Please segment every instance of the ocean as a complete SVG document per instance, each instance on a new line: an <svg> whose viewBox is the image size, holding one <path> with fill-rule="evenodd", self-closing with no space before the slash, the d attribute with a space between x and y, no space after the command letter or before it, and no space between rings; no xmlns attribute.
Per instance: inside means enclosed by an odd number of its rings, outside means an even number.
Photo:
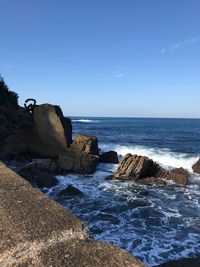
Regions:
<svg viewBox="0 0 200 267"><path fill-rule="evenodd" d="M65 176L58 176L59 184L48 191L46 193L87 223L95 239L114 243L125 249L148 265L153 266L172 260L190 257L200 257L200 175L192 173L192 166L200 156L200 119L167 119L133 118L94 118L72 117L73 137L79 132L86 134L98 136L101 152L116 150L121 157L128 153L148 156L166 168L170 169L181 166L190 172L190 184L181 188L170 181L165 187L138 185L132 182L109 181L104 178L114 172L117 166L113 164L99 164L96 172L92 175L79 175L69 174ZM59 197L57 193L71 183L84 193L83 197Z"/></svg>

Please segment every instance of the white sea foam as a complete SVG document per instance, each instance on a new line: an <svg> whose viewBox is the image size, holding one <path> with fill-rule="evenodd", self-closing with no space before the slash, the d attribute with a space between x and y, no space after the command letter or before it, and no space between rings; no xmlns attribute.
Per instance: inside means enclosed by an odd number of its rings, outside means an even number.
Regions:
<svg viewBox="0 0 200 267"><path fill-rule="evenodd" d="M100 121L96 120L84 119L73 119L72 122L76 122L87 123L97 123Z"/></svg>
<svg viewBox="0 0 200 267"><path fill-rule="evenodd" d="M118 154L124 156L128 153L146 156L152 159L165 167L170 168L175 168L182 167L189 170L190 171L192 171L192 165L197 161L199 157L192 157L186 154L182 153L173 152L169 149L162 148L151 148L140 146L124 146L108 144L103 144L101 147L103 152L104 151L113 150L117 151Z"/></svg>

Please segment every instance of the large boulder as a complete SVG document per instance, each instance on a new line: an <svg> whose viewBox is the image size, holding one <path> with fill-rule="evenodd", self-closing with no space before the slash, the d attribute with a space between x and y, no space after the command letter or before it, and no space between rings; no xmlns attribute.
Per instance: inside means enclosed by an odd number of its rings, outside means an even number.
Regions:
<svg viewBox="0 0 200 267"><path fill-rule="evenodd" d="M114 174L113 178L123 180L132 180L137 181L141 179L151 177L160 178L164 178L167 176L168 172L151 159L147 157L129 154L127 154L120 163L115 173Z"/></svg>
<svg viewBox="0 0 200 267"><path fill-rule="evenodd" d="M34 110L33 114L34 118L34 127L32 133L32 143L29 143L29 149L32 151L37 153L42 156L49 156L49 157L53 156L58 157L59 154L65 151L69 147L72 142L72 131L71 120L64 117L62 111L59 106L52 105L48 104L44 104L37 106Z"/></svg>
<svg viewBox="0 0 200 267"><path fill-rule="evenodd" d="M117 164L119 163L118 155L117 152L113 151L107 151L109 152L102 153L100 156L100 162L104 163L108 163Z"/></svg>
<svg viewBox="0 0 200 267"><path fill-rule="evenodd" d="M89 174L94 172L99 161L99 157L97 155L93 155L84 153L70 149L65 153L59 155L58 163L58 167L66 172L70 172L84 174Z"/></svg>
<svg viewBox="0 0 200 267"><path fill-rule="evenodd" d="M171 170L168 175L167 178L168 180L172 180L176 183L180 185L183 185L184 186L188 184L189 180L189 175L188 171L182 168L177 168L172 170Z"/></svg>
<svg viewBox="0 0 200 267"><path fill-rule="evenodd" d="M95 136L91 136L78 133L76 136L76 137L71 146L72 149L83 153L95 155L99 155L98 142L98 140Z"/></svg>
<svg viewBox="0 0 200 267"><path fill-rule="evenodd" d="M192 167L194 173L196 173L200 174L200 157L199 159Z"/></svg>

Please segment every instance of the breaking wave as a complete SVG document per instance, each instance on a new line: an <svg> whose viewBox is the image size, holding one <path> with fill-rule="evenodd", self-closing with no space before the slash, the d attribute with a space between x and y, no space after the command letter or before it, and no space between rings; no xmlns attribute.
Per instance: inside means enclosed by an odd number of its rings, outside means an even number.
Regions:
<svg viewBox="0 0 200 267"><path fill-rule="evenodd" d="M127 146L119 145L107 144L103 144L100 146L103 152L111 150L115 150L119 155L124 156L128 153L140 155L142 156L146 156L152 159L160 164L166 168L177 168L182 167L189 170L190 171L192 171L192 167L194 163L198 160L199 156L191 156L187 154L174 152L169 149L165 148L151 148L140 146Z"/></svg>

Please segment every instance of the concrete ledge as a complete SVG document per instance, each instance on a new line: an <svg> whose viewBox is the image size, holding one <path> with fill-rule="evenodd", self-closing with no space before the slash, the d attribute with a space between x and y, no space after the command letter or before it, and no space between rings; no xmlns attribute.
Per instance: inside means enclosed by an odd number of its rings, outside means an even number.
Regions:
<svg viewBox="0 0 200 267"><path fill-rule="evenodd" d="M61 206L42 193L38 190L31 187L31 185L18 175L0 162L0 255L0 266L4 267L19 266L49 266L57 267L62 266L80 267L85 266L92 267L99 266L140 267L145 266L125 251L113 245L93 240L88 229L87 225Z"/></svg>

